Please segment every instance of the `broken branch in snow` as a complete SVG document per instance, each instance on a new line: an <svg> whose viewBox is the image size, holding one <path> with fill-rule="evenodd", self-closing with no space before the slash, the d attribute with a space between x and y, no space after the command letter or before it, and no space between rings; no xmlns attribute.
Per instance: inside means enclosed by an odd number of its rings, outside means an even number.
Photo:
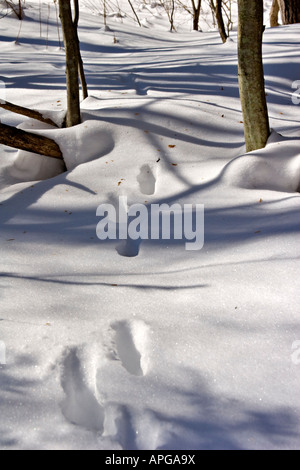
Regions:
<svg viewBox="0 0 300 470"><path fill-rule="evenodd" d="M59 126L55 123L49 118L45 118L40 112L26 108L16 105L6 101L0 100L0 108L10 111L14 113L26 116L56 127L58 127Z"/></svg>
<svg viewBox="0 0 300 470"><path fill-rule="evenodd" d="M7 146L49 157L63 160L63 156L61 151L57 143L50 139L46 137L41 135L35 134L0 123L0 144L7 145Z"/></svg>

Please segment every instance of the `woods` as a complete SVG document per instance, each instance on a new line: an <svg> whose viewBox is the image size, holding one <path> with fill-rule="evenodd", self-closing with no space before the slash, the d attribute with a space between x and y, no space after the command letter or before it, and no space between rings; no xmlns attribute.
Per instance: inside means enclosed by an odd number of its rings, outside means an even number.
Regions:
<svg viewBox="0 0 300 470"><path fill-rule="evenodd" d="M240 94L245 124L245 141L248 152L264 146L270 133L264 87L264 77L262 61L262 35L263 19L262 0L255 0L247 6L247 2L239 0L238 5L239 14L238 19L238 53ZM66 81L67 103L65 126L70 127L75 126L81 123L80 98L80 81L82 90L82 98L86 99L88 95L88 90L80 48L78 32L80 9L78 0L59 0L59 13L64 42L66 62ZM273 0L270 16L270 26L279 26L279 13L284 24L298 23L300 15L300 0ZM231 0L209 0L209 4L223 43L227 42L231 23L231 14L232 4ZM198 31L200 18L203 5L202 0L191 0L191 11L186 3L179 2L193 17L193 29ZM25 110L16 104L4 102L0 106L4 109L43 121L42 115L33 110ZM171 25L170 31L175 31L174 21L177 2L173 1L164 5ZM23 10L21 1L17 4L7 1L5 5L13 11L21 21L23 17ZM5 138L0 136L0 143L8 142L9 131L7 127L5 134ZM15 146L20 144L21 135L18 133L18 139L12 137L11 141ZM106 28L108 2L104 7L104 20ZM141 23L131 1L130 6L141 27ZM37 153L43 152L40 140L37 144ZM56 126L51 120L44 120L43 122ZM228 21L227 30L224 21L224 13ZM34 139L30 137L31 145L34 149ZM45 155L49 149L45 147Z"/></svg>
<svg viewBox="0 0 300 470"><path fill-rule="evenodd" d="M84 71L83 61L81 57L79 41L77 30L79 19L79 4L78 0L73 1L74 19L70 0L59 0L59 6L60 16L64 39L66 59L66 77L67 99L67 109L65 123L66 127L71 127L80 124L81 120L80 107L80 96L79 77L81 81L84 100L88 95L87 86ZM15 148L54 158L64 159L58 145L51 139L25 131L0 123L0 143ZM37 111L28 109L21 106L0 100L0 108L35 119L55 127L58 127L51 119L45 118ZM21 21L22 17L22 6L20 1L18 11L12 3L7 2L9 7L15 12Z"/></svg>

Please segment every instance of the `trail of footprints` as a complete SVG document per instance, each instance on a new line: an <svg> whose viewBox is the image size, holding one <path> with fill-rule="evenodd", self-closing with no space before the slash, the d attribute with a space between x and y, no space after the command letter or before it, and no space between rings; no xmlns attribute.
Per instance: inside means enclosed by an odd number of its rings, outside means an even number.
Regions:
<svg viewBox="0 0 300 470"><path fill-rule="evenodd" d="M111 402L109 396L104 398L99 394L97 378L102 366L89 353L84 346L67 348L61 361L60 382L65 396L60 408L64 416L70 423L98 433L102 435L116 435L119 443L126 448L128 438L134 435L128 415L128 411L124 405ZM110 370L114 367L123 367L131 377L139 377L139 381L147 372L149 356L145 347L148 341L149 329L147 324L140 320L121 321L111 325L112 339L105 355L105 367ZM117 382L113 387L120 387Z"/></svg>
<svg viewBox="0 0 300 470"><path fill-rule="evenodd" d="M149 165L145 164L140 168L140 172L137 177L137 181L139 184L140 192L145 195L149 196L155 194L156 186L156 178L153 171ZM135 240L129 238L123 242L117 247L117 251L119 255L126 257L135 257L139 254L141 239Z"/></svg>

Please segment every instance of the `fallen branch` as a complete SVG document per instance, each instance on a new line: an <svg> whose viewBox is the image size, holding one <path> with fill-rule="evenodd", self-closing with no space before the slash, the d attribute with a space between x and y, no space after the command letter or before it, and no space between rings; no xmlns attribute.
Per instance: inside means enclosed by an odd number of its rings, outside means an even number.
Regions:
<svg viewBox="0 0 300 470"><path fill-rule="evenodd" d="M26 151L49 157L58 159L63 160L63 156L58 144L54 141L46 137L41 135L35 134L0 123L0 144Z"/></svg>
<svg viewBox="0 0 300 470"><path fill-rule="evenodd" d="M40 112L26 108L16 105L6 101L0 100L0 108L10 111L14 113L26 116L30 118L32 118L55 127L59 126L55 123L49 118L45 118Z"/></svg>

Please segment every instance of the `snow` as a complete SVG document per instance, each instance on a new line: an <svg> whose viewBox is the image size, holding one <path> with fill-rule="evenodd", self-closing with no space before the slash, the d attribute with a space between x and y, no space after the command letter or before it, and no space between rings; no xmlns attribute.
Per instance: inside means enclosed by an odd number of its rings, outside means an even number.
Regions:
<svg viewBox="0 0 300 470"><path fill-rule="evenodd" d="M6 364L0 365L0 449L56 449L155 450L170 449L299 449L299 361L292 360L299 337L299 206L300 156L299 107L292 104L293 84L299 77L299 24L264 31L264 56L269 113L272 133L266 148L246 155L237 79L236 31L231 32L231 40L223 46L207 15L200 34L191 31L191 20L183 11L176 15L178 33L170 33L168 23L160 8L141 5L137 12L148 27L139 28L129 16L109 15L106 30L101 17L83 0L79 32L90 95L82 104L82 124L71 129L57 129L0 109L0 121L53 138L61 146L67 168L65 173L59 161L0 146L0 236L1 258L0 289L0 346L5 345ZM11 14L0 20L0 99L36 109L60 124L66 106L64 53L59 47L54 3L48 20L48 4L42 3L40 32L38 1L26 1L26 16L16 45L19 23ZM117 207L121 196L131 204L205 204L205 245L200 251L185 251L185 240L97 240L97 206L109 203Z"/></svg>

